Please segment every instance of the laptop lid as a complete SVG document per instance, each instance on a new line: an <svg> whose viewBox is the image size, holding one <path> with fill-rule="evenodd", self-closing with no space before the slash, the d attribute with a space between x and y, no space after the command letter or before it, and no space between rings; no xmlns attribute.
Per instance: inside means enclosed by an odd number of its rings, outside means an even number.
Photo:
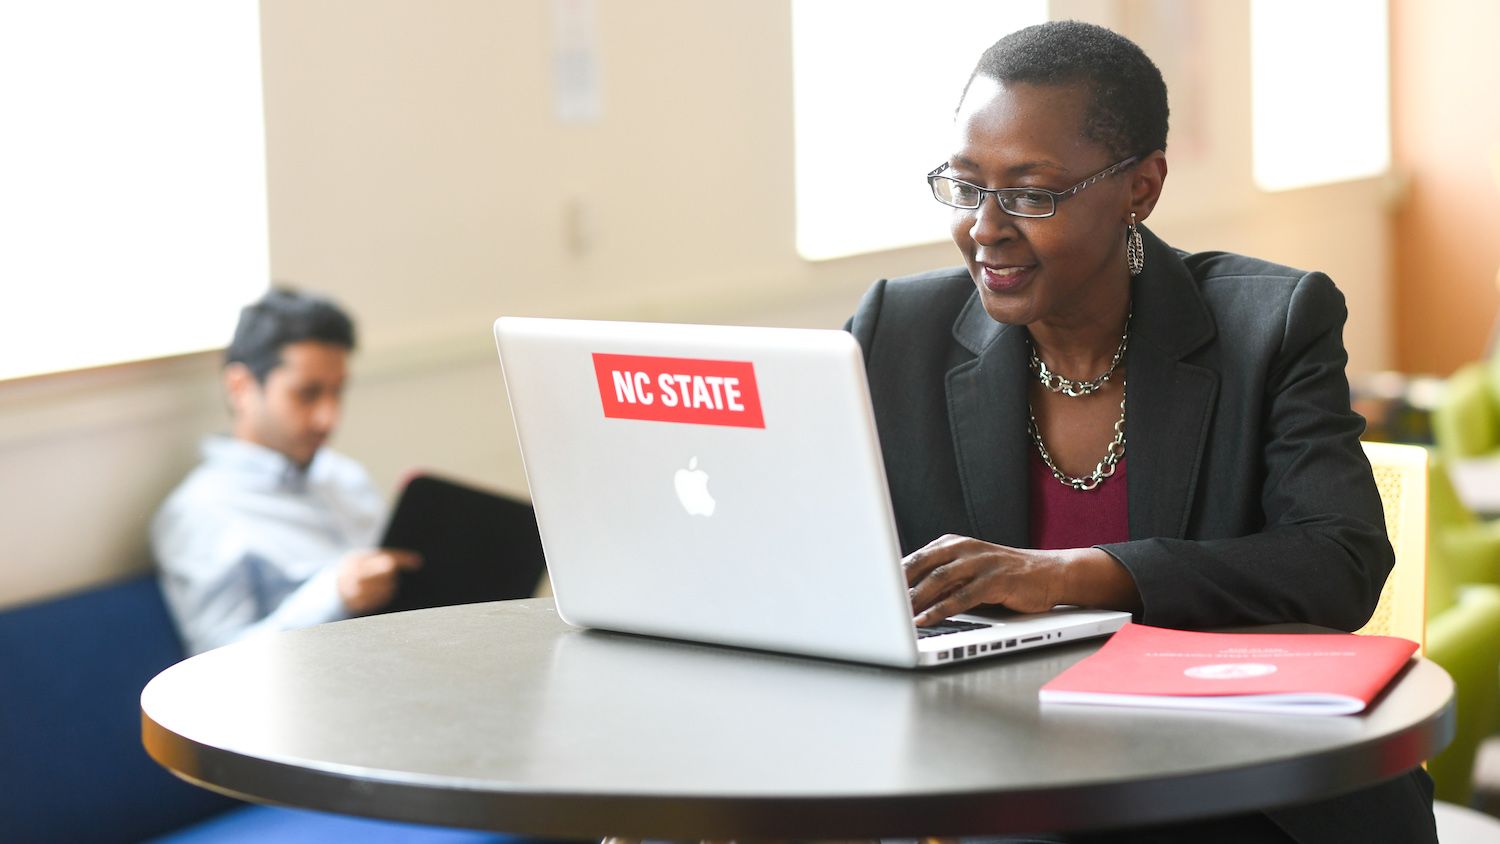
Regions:
<svg viewBox="0 0 1500 844"><path fill-rule="evenodd" d="M918 662L910 609L859 345L843 331L505 318L495 323L496 339L559 613L569 624L901 666Z"/></svg>

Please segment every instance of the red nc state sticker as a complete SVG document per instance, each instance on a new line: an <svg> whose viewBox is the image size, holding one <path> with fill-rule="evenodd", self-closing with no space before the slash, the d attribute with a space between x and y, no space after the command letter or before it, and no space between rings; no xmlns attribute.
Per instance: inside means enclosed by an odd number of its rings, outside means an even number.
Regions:
<svg viewBox="0 0 1500 844"><path fill-rule="evenodd" d="M754 428L765 428L752 362L728 361L602 354L593 353L593 360L605 417L616 418Z"/></svg>

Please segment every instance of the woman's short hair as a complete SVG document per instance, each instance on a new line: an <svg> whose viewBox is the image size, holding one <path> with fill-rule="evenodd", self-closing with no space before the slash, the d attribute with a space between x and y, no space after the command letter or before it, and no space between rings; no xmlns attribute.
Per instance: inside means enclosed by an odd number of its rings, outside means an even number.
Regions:
<svg viewBox="0 0 1500 844"><path fill-rule="evenodd" d="M355 330L351 318L331 300L281 287L274 287L259 300L243 308L232 340L225 353L225 365L240 363L247 367L262 385L268 374L282 363L282 349L287 345L307 341L327 343L351 350L355 347Z"/></svg>
<svg viewBox="0 0 1500 844"><path fill-rule="evenodd" d="M1050 22L1023 28L1000 39L983 53L964 90L965 96L974 78L981 76L1003 83L1083 84L1090 100L1083 117L1085 138L1108 149L1117 159L1166 149L1169 110L1166 86L1158 68L1134 42L1104 27L1072 20Z"/></svg>

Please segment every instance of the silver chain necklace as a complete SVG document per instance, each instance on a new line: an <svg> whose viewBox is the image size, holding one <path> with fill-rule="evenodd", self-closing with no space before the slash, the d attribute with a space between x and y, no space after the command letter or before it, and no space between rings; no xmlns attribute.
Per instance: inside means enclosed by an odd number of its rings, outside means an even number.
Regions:
<svg viewBox="0 0 1500 844"><path fill-rule="evenodd" d="M1125 454L1125 398L1123 394L1120 404L1120 416L1114 426L1114 436L1109 445L1108 452L1088 476L1079 478L1066 475L1055 464L1042 440L1033 411L1028 407L1030 420L1029 431L1041 457L1052 473L1055 479L1064 484L1080 491L1090 491L1115 473L1116 467ZM1126 386L1127 382L1122 381L1122 391Z"/></svg>
<svg viewBox="0 0 1500 844"><path fill-rule="evenodd" d="M1127 350L1129 322L1134 309L1127 314L1126 327L1109 367L1103 374L1089 381L1074 381L1051 371L1037 353L1035 343L1029 343L1030 351L1030 369L1047 391L1074 397L1088 395L1097 391L1109 380Z"/></svg>

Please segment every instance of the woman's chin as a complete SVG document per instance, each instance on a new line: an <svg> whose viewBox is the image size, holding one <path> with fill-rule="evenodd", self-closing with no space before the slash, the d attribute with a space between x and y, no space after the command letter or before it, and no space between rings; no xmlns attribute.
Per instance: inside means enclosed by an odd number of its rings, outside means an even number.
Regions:
<svg viewBox="0 0 1500 844"><path fill-rule="evenodd" d="M999 296L981 287L980 291L981 303L988 315L998 323L1013 325L1028 325L1035 319L1029 298L1023 298L1012 296Z"/></svg>
<svg viewBox="0 0 1500 844"><path fill-rule="evenodd" d="M1033 312L1035 304L1031 284L1015 285L1003 290L997 290L983 281L977 281L976 286L980 295L981 304L992 319L1005 324L1029 324L1034 318Z"/></svg>

